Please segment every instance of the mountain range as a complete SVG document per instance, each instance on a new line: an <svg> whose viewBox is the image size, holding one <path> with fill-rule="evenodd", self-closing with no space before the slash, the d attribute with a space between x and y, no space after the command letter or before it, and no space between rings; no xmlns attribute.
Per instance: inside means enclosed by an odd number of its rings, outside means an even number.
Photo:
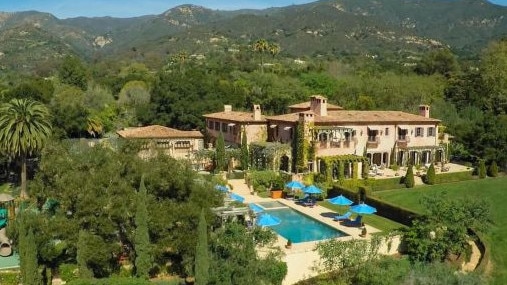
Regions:
<svg viewBox="0 0 507 285"><path fill-rule="evenodd" d="M33 11L12 13L0 13L0 69L30 70L50 68L67 54L75 54L86 60L96 60L134 56L158 58L184 50L190 53L204 53L214 50L232 50L250 44L261 37L280 45L282 54L295 57L324 55L328 56L402 54L407 57L433 48L448 47L460 55L474 56L491 41L507 36L507 7L495 5L483 0L323 0L306 4L260 10L219 11L193 5L177 6L161 14L130 18L114 18L108 17L59 19L50 14Z"/></svg>

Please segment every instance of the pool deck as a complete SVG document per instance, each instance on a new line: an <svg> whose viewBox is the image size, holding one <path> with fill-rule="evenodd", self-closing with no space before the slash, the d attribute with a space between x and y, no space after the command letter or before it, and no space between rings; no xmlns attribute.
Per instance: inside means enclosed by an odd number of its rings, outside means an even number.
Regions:
<svg viewBox="0 0 507 285"><path fill-rule="evenodd" d="M331 218L337 214L322 206L307 207L297 204L293 200L264 198L250 194L250 190L243 179L235 179L227 181L232 185L232 192L243 196L245 199L244 203L277 201L285 205L317 220L336 229L348 234L348 236L338 238L341 240L349 240L354 238L365 239L359 236L361 232L361 228L344 226ZM280 246L285 252L285 257L282 259L287 263L288 269L288 273L282 284L287 285L293 284L299 281L318 275L318 273L312 269L319 260L319 254L314 250L317 241L298 243L293 243L291 249L285 249L286 239L278 235L278 239L276 245ZM366 225L368 234L367 240L371 233L379 232L379 230L370 226ZM384 248L380 251L386 251Z"/></svg>

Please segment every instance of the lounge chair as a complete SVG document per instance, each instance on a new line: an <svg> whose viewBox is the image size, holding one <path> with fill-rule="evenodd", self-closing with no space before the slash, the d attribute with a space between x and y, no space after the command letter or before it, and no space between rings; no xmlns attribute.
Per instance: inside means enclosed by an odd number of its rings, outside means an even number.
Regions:
<svg viewBox="0 0 507 285"><path fill-rule="evenodd" d="M311 199L307 199L306 201L301 204L304 206L312 207L316 205L316 204L315 200Z"/></svg>
<svg viewBox="0 0 507 285"><path fill-rule="evenodd" d="M337 221L348 220L352 214L351 212L346 212L345 214L336 216L333 218L336 222Z"/></svg>
<svg viewBox="0 0 507 285"><path fill-rule="evenodd" d="M351 227L358 227L362 226L362 217L363 216L359 215L354 219L356 220L344 220L343 225Z"/></svg>

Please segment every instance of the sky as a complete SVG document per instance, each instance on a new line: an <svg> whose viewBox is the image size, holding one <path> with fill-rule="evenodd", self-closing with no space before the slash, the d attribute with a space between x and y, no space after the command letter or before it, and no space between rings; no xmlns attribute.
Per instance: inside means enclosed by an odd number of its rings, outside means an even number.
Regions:
<svg viewBox="0 0 507 285"><path fill-rule="evenodd" d="M169 9L182 4L193 4L203 6L211 9L230 10L234 10L246 8L259 9L274 7L278 7L308 3L315 0L182 0L83 0L0 0L0 11L9 12L33 10L50 13L61 19L81 16L90 17L108 16L125 18L146 15L160 14ZM507 6L507 0L489 0L490 2L501 5Z"/></svg>

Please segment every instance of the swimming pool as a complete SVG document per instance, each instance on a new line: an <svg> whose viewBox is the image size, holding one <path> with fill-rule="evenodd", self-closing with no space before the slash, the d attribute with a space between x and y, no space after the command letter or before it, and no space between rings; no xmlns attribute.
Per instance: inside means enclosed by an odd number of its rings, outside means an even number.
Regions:
<svg viewBox="0 0 507 285"><path fill-rule="evenodd" d="M278 225L269 227L286 239L290 239L294 243L298 243L311 241L315 241L340 237L347 236L347 234L300 213L290 208L285 208L283 209L267 210L268 213L281 219L281 223Z"/></svg>

